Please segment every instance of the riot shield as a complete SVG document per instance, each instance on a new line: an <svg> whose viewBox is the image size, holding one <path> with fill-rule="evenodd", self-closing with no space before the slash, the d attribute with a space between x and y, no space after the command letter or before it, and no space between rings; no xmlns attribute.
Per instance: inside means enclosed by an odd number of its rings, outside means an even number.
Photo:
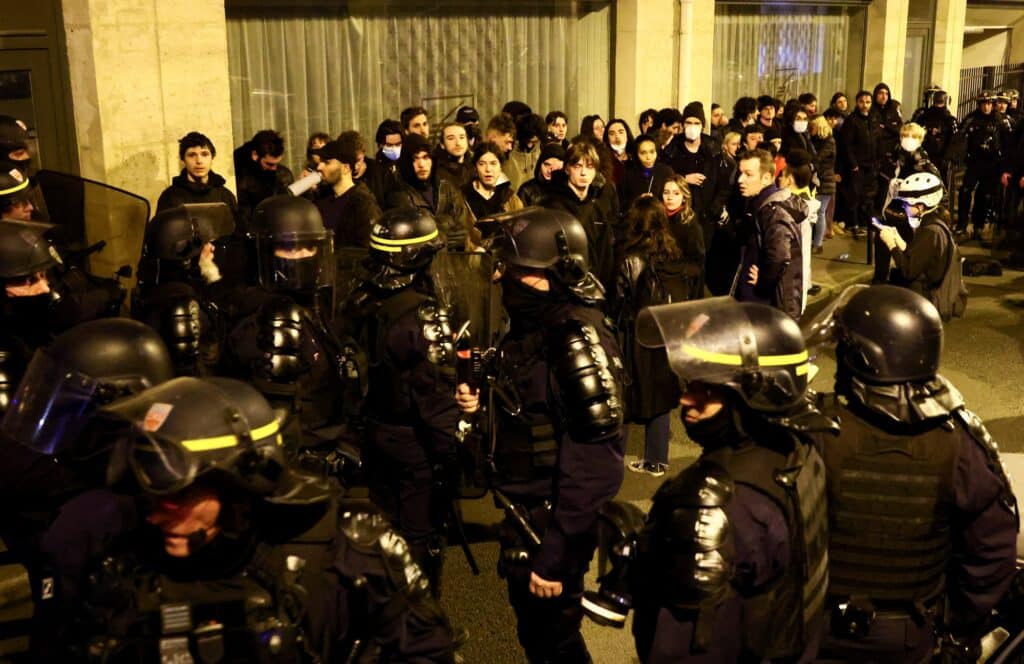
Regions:
<svg viewBox="0 0 1024 664"><path fill-rule="evenodd" d="M453 332L465 329L463 342L466 347L485 350L496 346L503 329L504 312L501 306L500 288L493 280L495 265L494 257L487 253L444 251L436 255L431 265L431 274L439 302L449 310Z"/></svg>
<svg viewBox="0 0 1024 664"><path fill-rule="evenodd" d="M56 227L50 237L63 253L66 261L92 275L103 277L111 277L123 266L133 266L139 261L145 228L149 218L150 206L146 199L118 188L74 175L41 169L35 176L43 197L50 220Z"/></svg>
<svg viewBox="0 0 1024 664"><path fill-rule="evenodd" d="M368 256L368 248L354 246L335 246L334 253L336 265L335 274L335 302L344 303L353 290L358 286L358 268Z"/></svg>
<svg viewBox="0 0 1024 664"><path fill-rule="evenodd" d="M470 382L464 375L464 364L476 365L478 385L489 381L493 372L481 366L494 354L488 351L496 347L503 330L504 311L501 305L500 287L492 281L495 269L494 257L487 253L441 251L433 258L430 271L438 301L449 310L451 329L455 333L459 381ZM459 495L464 498L479 498L486 494L488 483L488 460L492 453L493 421L481 413L474 417L467 417L460 423L461 437L459 460L460 480ZM494 412L492 405L484 409L489 413ZM482 389L482 393L491 394L492 390Z"/></svg>

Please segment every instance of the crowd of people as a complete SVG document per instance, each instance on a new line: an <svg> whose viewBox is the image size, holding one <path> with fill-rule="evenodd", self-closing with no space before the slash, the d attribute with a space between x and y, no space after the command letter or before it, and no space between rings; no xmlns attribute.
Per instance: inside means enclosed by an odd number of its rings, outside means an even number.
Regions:
<svg viewBox="0 0 1024 664"><path fill-rule="evenodd" d="M784 102L767 95L737 99L730 118L718 104L644 111L634 129L626 119L585 116L575 137L561 110L541 115L511 100L485 124L470 106L433 129L426 109L413 106L379 124L372 147L357 131L312 134L296 176L285 164L284 141L273 129L261 130L233 152L237 196L214 169L217 147L198 130L179 139L181 167L147 221L127 318L117 286L88 274L57 219L47 219L23 123L0 116L0 303L0 441L8 458L0 490L16 508L0 533L27 573L37 612L30 625L32 661L146 661L177 656L263 658L285 653L298 661L455 662L463 635L438 604L446 545L464 540L458 497L468 485L487 489L504 512L499 565L529 662L590 662L580 628L584 616L619 626L633 607L636 648L643 662L927 660L937 651L969 660L1015 576L1016 504L992 439L939 371L943 321L963 311L948 265L960 263L956 242L1016 214L997 205L999 188L1024 190L1015 95L982 93L976 111L959 127L937 89L907 123L885 83L870 91L834 95L824 111L810 92ZM863 237L870 227L876 250L875 287L845 294L820 322L804 317L814 286L810 260L834 234ZM668 473L672 413L704 452L697 462L664 483L646 517L614 501L627 470L659 477ZM819 398L808 388L810 352L823 343L836 344L835 398ZM601 521L619 529L599 592L583 592ZM948 211L950 162L967 163L954 224ZM636 461L625 461L628 424L643 428L645 449ZM369 502L344 494L355 485L368 487Z"/></svg>

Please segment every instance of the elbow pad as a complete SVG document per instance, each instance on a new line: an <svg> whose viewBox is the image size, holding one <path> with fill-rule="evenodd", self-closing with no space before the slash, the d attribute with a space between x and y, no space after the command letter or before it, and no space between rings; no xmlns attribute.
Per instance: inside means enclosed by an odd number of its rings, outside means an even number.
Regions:
<svg viewBox="0 0 1024 664"><path fill-rule="evenodd" d="M600 338L594 326L578 321L570 321L555 331L551 367L557 379L569 435L578 442L594 442L614 434L620 430L624 420L624 407L622 385L613 369L611 359L600 342Z"/></svg>

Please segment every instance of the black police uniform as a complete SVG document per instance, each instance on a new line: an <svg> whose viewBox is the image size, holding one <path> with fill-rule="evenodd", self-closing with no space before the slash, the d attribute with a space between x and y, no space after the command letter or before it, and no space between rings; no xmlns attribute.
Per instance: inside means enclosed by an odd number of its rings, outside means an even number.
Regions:
<svg viewBox="0 0 1024 664"><path fill-rule="evenodd" d="M17 297L8 296L5 289L0 291L0 415L7 409L34 350L49 343L53 339L52 320L56 296L53 291L40 295ZM12 281L21 281L40 272L49 273L59 262L59 255L44 235L50 225L5 220L0 223L0 286L5 286Z"/></svg>
<svg viewBox="0 0 1024 664"><path fill-rule="evenodd" d="M642 344L666 349L669 362L681 380L721 388L724 407L716 415L695 423L684 420L689 436L704 448L701 458L658 490L647 523L636 540L630 587L636 612L633 631L641 662L809 661L816 649L827 582L827 528L824 463L807 434L836 428L805 399L808 354L795 322L766 305L734 303L729 297L698 302L649 308L637 325Z"/></svg>
<svg viewBox="0 0 1024 664"><path fill-rule="evenodd" d="M979 109L968 115L961 128L961 135L966 147L966 168L959 194L957 205L957 231L965 231L969 220L980 230L981 226L995 220L997 213L1000 168L1003 157L1010 148L1010 133L1008 123L1002 115L995 112L984 114Z"/></svg>
<svg viewBox="0 0 1024 664"><path fill-rule="evenodd" d="M337 505L327 484L290 471L281 453L279 428L269 404L250 386L232 380L180 378L119 403L107 410L116 428L117 417L135 427L116 437L115 448L132 460L127 466L111 456L110 476L137 495L163 496L199 483L216 491L221 503L218 532L210 539L202 530L189 535L187 556L165 553L166 534L153 525L142 525L127 534L93 565L81 602L75 603L50 646L67 659L96 658L117 662L191 657L200 661L454 661L452 631L403 543L378 516L357 505Z"/></svg>
<svg viewBox="0 0 1024 664"><path fill-rule="evenodd" d="M948 95L944 92L940 91L943 105L923 107L914 112L912 121L922 126L925 130L925 136L922 146L931 161L936 167L944 182L949 186L947 162L947 153L958 130L958 124L956 118L945 105Z"/></svg>
<svg viewBox="0 0 1024 664"><path fill-rule="evenodd" d="M566 212L529 208L498 217L507 234L496 239L497 255L510 269L547 269L552 290L542 293L519 282L508 270L502 278L503 300L512 326L498 348L500 373L517 395L518 413L497 409L497 447L494 455L496 487L530 516L537 544L511 519L505 520L500 533L502 551L499 569L508 582L510 601L516 613L518 638L530 662L590 662L590 657L581 634L583 579L596 545L596 520L599 509L618 492L624 475L623 364L614 332L596 305L603 299L595 278L587 270L588 242L583 226ZM531 573L563 585L560 597L541 599L529 591Z"/></svg>
<svg viewBox="0 0 1024 664"><path fill-rule="evenodd" d="M448 311L436 300L428 270L434 253L444 245L432 214L412 207L389 211L375 224L370 239L370 256L361 269L361 283L343 305L343 320L367 356L369 383L364 412L366 431L364 458L372 497L391 517L398 532L408 541L412 554L431 579L434 592L439 593L444 544L442 530L454 495L456 440L459 412L455 399L454 346Z"/></svg>
<svg viewBox="0 0 1024 664"><path fill-rule="evenodd" d="M309 200L280 195L261 202L252 218L252 230L256 238L261 287L243 289L234 294L237 313L231 323L219 371L223 374L250 381L277 407L288 409L296 418L302 431L302 448L321 448L328 455L347 434L345 423L357 406L361 391L358 353L352 344L336 337L331 328L334 259L330 232L324 229L320 213ZM311 256L293 259L276 256L276 250L297 248L314 251Z"/></svg>
<svg viewBox="0 0 1024 664"><path fill-rule="evenodd" d="M1009 586L1015 572L1016 504L993 441L978 418L965 408L957 389L937 374L943 331L937 310L921 296L897 287L875 286L854 295L836 317L838 333L836 399L829 410L842 420L840 436L822 447L827 470L830 525L829 629L821 654L826 661L869 661L928 662L935 647L934 630L947 630L962 647L978 641L986 618Z"/></svg>
<svg viewBox="0 0 1024 664"><path fill-rule="evenodd" d="M35 601L34 638L50 638L50 600L59 584L65 597L78 597L74 590L87 562L104 546L109 537L118 535L135 524L134 503L101 488L106 466L89 462L97 450L90 448L83 432L98 408L118 397L164 381L174 375L169 354L155 331L130 319L103 319L84 323L56 337L48 348L37 350L0 425L0 446L5 462L0 473L0 498L9 506L0 522L0 530L10 556L28 568L25 589L32 588L26 598ZM20 596L10 578L12 592L4 594L3 615L12 616L11 605Z"/></svg>
<svg viewBox="0 0 1024 664"><path fill-rule="evenodd" d="M224 341L225 316L221 311L217 300L225 298L225 284L218 274L204 274L200 257L205 245L230 236L234 229L233 213L227 205L219 203L183 205L166 209L158 213L147 225L132 303L132 316L158 330L170 350L178 375L203 375L217 364ZM218 273L215 247L212 269Z"/></svg>

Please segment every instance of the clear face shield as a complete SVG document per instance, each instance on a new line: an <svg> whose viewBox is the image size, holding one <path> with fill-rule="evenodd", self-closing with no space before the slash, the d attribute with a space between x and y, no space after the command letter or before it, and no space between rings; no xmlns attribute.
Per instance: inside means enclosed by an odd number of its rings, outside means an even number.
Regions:
<svg viewBox="0 0 1024 664"><path fill-rule="evenodd" d="M270 289L297 292L313 292L334 286L336 265L333 250L333 235L331 231L306 231L302 232L290 232L258 238L260 281L263 286Z"/></svg>

